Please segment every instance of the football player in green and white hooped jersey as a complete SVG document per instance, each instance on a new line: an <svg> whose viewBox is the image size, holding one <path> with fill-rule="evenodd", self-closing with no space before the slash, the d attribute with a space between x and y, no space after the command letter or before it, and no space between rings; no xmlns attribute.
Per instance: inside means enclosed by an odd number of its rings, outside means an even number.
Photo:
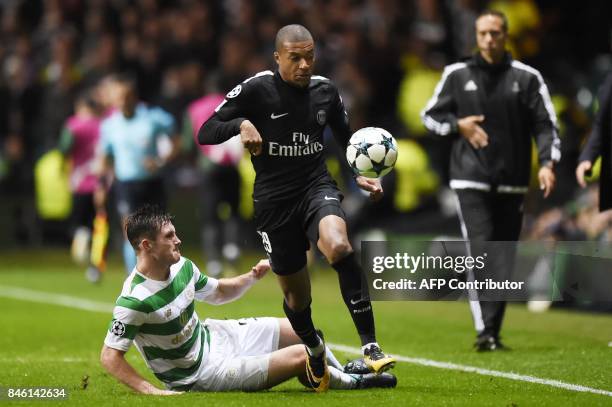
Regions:
<svg viewBox="0 0 612 407"><path fill-rule="evenodd" d="M194 263L180 255L180 241L173 226L171 216L154 207L145 206L129 216L125 224L127 236L137 255L137 265L125 282L121 294L117 300L101 354L101 362L105 369L123 383L140 393L168 395L183 391L257 390L269 388L293 377L299 377L303 383L307 355L304 347L286 319L268 318L251 318L236 320L200 320L194 309L194 299L217 305L239 299L254 283L265 275L270 267L268 260L262 260L247 273L233 278L215 279L202 274ZM328 350L331 377L330 388L347 389L374 387L394 387L397 379L391 374L347 374L342 372L342 367ZM123 357L133 342L155 375L169 390L161 390L145 380Z"/></svg>

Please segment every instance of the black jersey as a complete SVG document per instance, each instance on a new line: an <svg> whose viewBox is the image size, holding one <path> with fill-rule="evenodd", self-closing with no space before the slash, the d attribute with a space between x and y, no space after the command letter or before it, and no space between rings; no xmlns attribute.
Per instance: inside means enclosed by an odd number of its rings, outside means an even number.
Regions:
<svg viewBox="0 0 612 407"><path fill-rule="evenodd" d="M258 156L250 156L256 175L253 198L256 202L271 203L298 198L314 184L331 179L325 164L324 157L323 133L326 126L330 126L336 139L343 148L347 145L351 134L348 122L348 117L337 89L328 78L313 75L308 88L298 88L285 83L278 72L264 71L244 81L228 93L224 101L217 107L213 116L203 124L198 133L199 144L219 144L240 133L240 125L244 119L250 120L258 130L262 138L262 153Z"/></svg>

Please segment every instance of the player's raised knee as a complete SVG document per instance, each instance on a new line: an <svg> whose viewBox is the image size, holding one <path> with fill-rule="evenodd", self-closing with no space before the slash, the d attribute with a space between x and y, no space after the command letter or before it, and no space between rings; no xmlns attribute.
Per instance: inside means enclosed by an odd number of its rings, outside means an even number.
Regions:
<svg viewBox="0 0 612 407"><path fill-rule="evenodd" d="M335 238L327 239L325 243L327 250L323 250L326 257L331 264L335 263L345 257L352 252L352 247L349 242L345 237L339 237Z"/></svg>

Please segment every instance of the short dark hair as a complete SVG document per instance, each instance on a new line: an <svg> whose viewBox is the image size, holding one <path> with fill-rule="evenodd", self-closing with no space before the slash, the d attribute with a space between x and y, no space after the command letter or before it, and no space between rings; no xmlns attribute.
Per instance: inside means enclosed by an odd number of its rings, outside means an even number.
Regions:
<svg viewBox="0 0 612 407"><path fill-rule="evenodd" d="M492 9L486 9L479 14L475 21L476 21L482 17L487 16L494 16L500 18L502 21L502 27L505 33L507 33L509 28L507 16L502 12L498 10Z"/></svg>
<svg viewBox="0 0 612 407"><path fill-rule="evenodd" d="M173 216L163 211L157 206L148 204L139 208L128 216L125 221L124 225L129 242L135 250L138 250L138 246L141 238L146 238L154 240L161 231L163 226L173 221Z"/></svg>
<svg viewBox="0 0 612 407"><path fill-rule="evenodd" d="M79 93L76 98L76 104L87 106L87 107L97 113L100 109L100 105L98 101L95 96L94 92L91 88L87 88Z"/></svg>
<svg viewBox="0 0 612 407"><path fill-rule="evenodd" d="M287 25L281 28L277 33L275 41L275 47L276 51L280 51L284 42L294 42L313 41L313 38L311 34L308 29L301 25L297 24L290 24L292 25Z"/></svg>

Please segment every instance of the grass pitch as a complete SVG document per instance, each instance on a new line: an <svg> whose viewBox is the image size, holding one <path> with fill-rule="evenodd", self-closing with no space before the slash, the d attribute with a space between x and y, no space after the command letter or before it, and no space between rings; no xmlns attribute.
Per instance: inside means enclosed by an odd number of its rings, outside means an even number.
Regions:
<svg viewBox="0 0 612 407"><path fill-rule="evenodd" d="M131 406L170 405L174 407L199 405L248 406L311 404L363 406L426 405L491 405L512 406L535 405L612 405L611 396L566 390L548 385L400 362L394 370L399 382L394 390L333 391L323 394L315 394L305 389L294 379L270 391L255 393L196 393L170 397L138 396L104 372L97 361L111 313L92 311L6 296L7 287L16 287L96 301L111 306L119 293L124 275L117 260L113 261L101 284L94 286L84 280L82 270L71 263L66 252L50 251L1 253L0 267L0 387L65 387L69 392L68 400L48 402L57 405L127 405ZM543 314L529 314L522 303L511 305L507 311L503 339L512 351L478 355L471 347L474 335L467 303L445 302L376 302L374 306L379 340L386 351L394 354L514 373L612 391L612 349L608 344L612 339L612 316L553 310ZM358 347L358 338L340 296L335 273L326 269L313 271L313 316L317 325L323 329L329 342ZM281 295L274 277L271 273L238 302L217 307L198 303L197 310L201 318L232 318L252 316L282 316ZM156 385L160 384L147 370L139 354L133 348L126 357L140 373ZM247 256L241 266L245 272L257 258ZM0 400L0 404L29 405L35 402ZM335 352L341 362L356 355ZM190 258L202 265L197 255Z"/></svg>

